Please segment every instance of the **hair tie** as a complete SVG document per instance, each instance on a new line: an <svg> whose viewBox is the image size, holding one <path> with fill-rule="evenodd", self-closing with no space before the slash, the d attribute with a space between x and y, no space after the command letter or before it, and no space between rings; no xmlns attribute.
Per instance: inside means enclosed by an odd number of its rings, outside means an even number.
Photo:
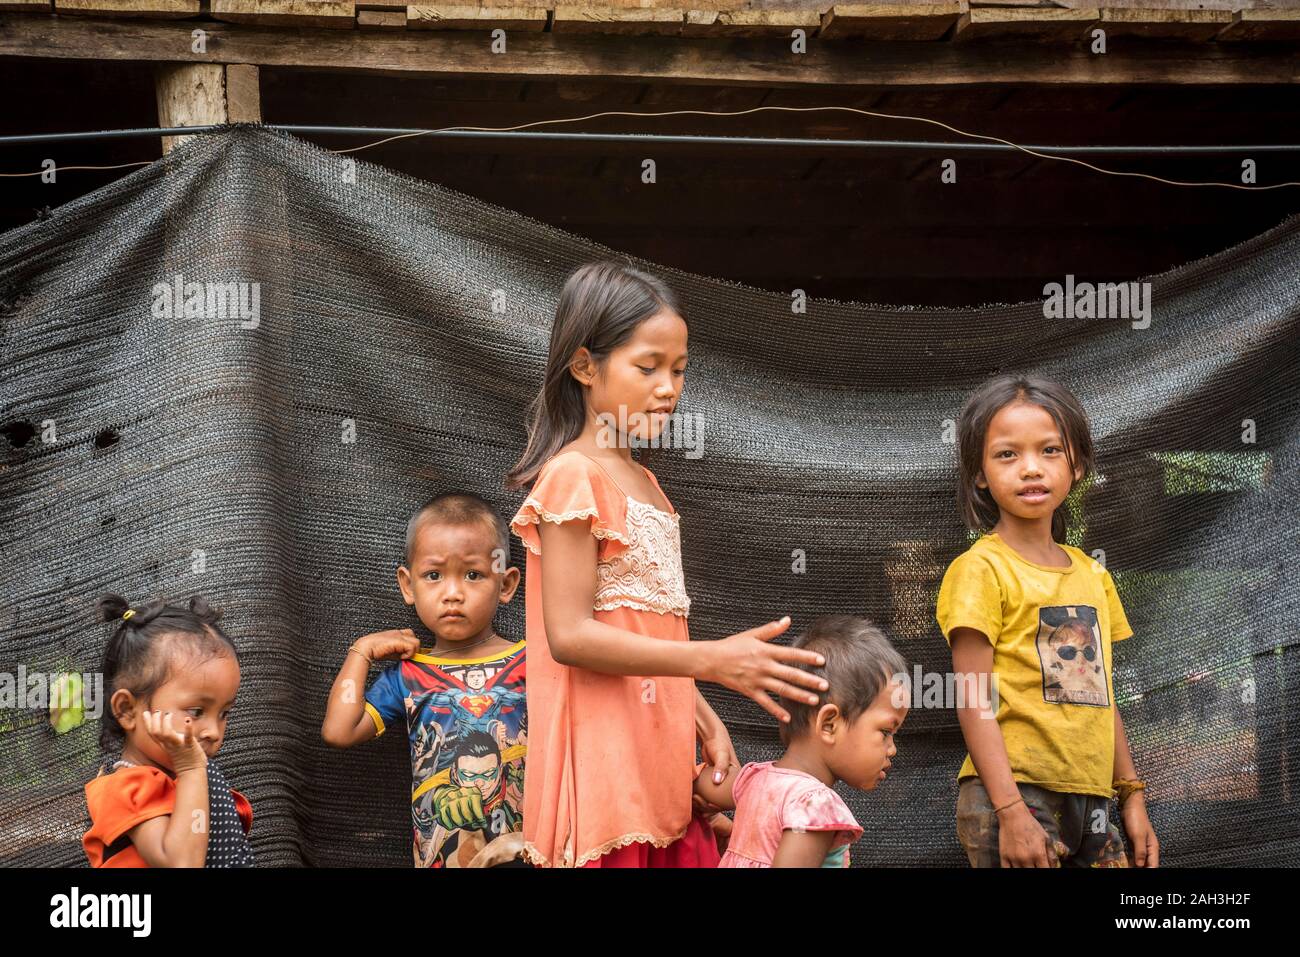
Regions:
<svg viewBox="0 0 1300 957"><path fill-rule="evenodd" d="M125 621L130 619L135 613L133 609L129 609L123 614L122 619Z"/></svg>

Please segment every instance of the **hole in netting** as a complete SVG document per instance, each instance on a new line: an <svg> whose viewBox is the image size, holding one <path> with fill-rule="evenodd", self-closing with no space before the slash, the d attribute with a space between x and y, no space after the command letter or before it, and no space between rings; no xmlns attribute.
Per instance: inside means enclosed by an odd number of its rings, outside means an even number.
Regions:
<svg viewBox="0 0 1300 957"><path fill-rule="evenodd" d="M94 439L94 446L98 449L105 449L113 447L120 439L120 434L116 428L109 427L99 432Z"/></svg>
<svg viewBox="0 0 1300 957"><path fill-rule="evenodd" d="M29 422L15 422L6 425L1 429L8 443L15 448L24 448L36 434L36 428Z"/></svg>
<svg viewBox="0 0 1300 957"><path fill-rule="evenodd" d="M0 316L15 314L20 306L29 298L14 284L0 285Z"/></svg>
<svg viewBox="0 0 1300 957"><path fill-rule="evenodd" d="M115 515L110 515L102 516L101 521L101 527L106 527L114 523L116 518Z"/></svg>

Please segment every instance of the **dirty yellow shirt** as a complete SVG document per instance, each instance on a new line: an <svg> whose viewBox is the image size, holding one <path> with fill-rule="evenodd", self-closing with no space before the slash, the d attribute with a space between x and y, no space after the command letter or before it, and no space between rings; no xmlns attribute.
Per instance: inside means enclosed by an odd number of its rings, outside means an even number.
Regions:
<svg viewBox="0 0 1300 957"><path fill-rule="evenodd" d="M1071 561L1070 567L1055 568L1031 563L992 533L981 537L949 566L939 592L936 614L944 637L950 642L954 628L966 627L982 632L993 644L998 704L997 720L1004 739L1014 780L1059 792L1113 796L1114 704L1112 680L1112 644L1132 634L1110 574L1082 550L1061 544ZM959 772L959 779L977 775L969 754Z"/></svg>

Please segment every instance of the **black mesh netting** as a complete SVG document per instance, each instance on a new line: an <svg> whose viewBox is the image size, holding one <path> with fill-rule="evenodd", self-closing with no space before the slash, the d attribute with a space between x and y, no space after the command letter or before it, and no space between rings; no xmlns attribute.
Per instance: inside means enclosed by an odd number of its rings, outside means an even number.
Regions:
<svg viewBox="0 0 1300 957"><path fill-rule="evenodd" d="M0 673L96 670L108 629L91 621L94 598L108 588L135 600L202 593L222 607L243 655L243 684L220 764L255 806L254 844L261 864L409 864L409 763L403 734L340 753L318 736L327 690L349 642L367 631L412 624L393 579L408 511L440 489L470 488L512 512L523 496L503 493L501 477L523 448L523 408L539 382L557 295L569 270L611 251L492 205L252 127L208 137L0 239L3 382L0 452ZM1041 303L959 310L916 310L814 300L794 314L790 297L639 262L675 287L691 325L692 371L680 411L703 416L704 457L657 449L649 462L680 512L693 637L714 638L790 613L798 627L826 612L864 613L884 625L908 659L936 672L951 666L933 611L941 571L969 542L955 510L951 424L966 393L995 370L1031 370L1067 381L1089 409L1099 448L1099 477L1075 495L1071 542L1105 555L1137 635L1117 648L1114 682L1168 864L1300 864L1300 682L1298 558L1300 221L1293 220L1232 250L1155 278L1150 328L1119 320L1045 320ZM0 711L0 859L11 864L79 864L86 817L82 787L97 766L97 721L57 737L39 710ZM963 864L954 829L955 777L964 749L952 711L914 708L889 782L873 795L845 794L867 832L852 856L857 865ZM153 286L181 282L258 282L259 319L159 317ZM706 687L746 760L777 755L775 724L745 698ZM504 635L523 636L523 591L497 620Z"/></svg>

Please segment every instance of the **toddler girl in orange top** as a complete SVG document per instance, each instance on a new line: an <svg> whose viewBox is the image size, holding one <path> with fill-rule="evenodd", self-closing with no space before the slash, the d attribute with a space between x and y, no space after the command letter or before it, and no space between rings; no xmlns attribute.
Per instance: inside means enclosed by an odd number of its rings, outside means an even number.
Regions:
<svg viewBox="0 0 1300 957"><path fill-rule="evenodd" d="M632 460L631 444L657 439L681 396L687 357L687 325L671 291L655 277L617 263L594 263L575 270L560 294L542 389L534 405L527 451L506 480L509 487L533 486L511 525L526 545L526 627L530 653L528 701L531 731L524 792L524 855L538 866L716 866L719 857L707 820L691 813L697 736L711 777L720 783L736 761L728 732L696 688L695 678L722 684L749 696L782 721L790 717L767 693L815 703L826 681L792 665L825 663L821 655L768 643L790 626L788 617L717 641L691 642L686 624L691 603L684 587L678 516L651 472Z"/></svg>
<svg viewBox="0 0 1300 957"><path fill-rule="evenodd" d="M252 810L244 796L231 789L211 759L220 748L241 677L235 647L219 626L220 613L197 595L185 607L157 600L134 609L119 595L104 595L96 605L100 619L118 623L106 649L101 670L109 689L109 708L103 719L101 743L107 750L121 748L121 758L84 787L92 826L82 839L91 867L247 867L254 862L246 832L251 828Z"/></svg>

